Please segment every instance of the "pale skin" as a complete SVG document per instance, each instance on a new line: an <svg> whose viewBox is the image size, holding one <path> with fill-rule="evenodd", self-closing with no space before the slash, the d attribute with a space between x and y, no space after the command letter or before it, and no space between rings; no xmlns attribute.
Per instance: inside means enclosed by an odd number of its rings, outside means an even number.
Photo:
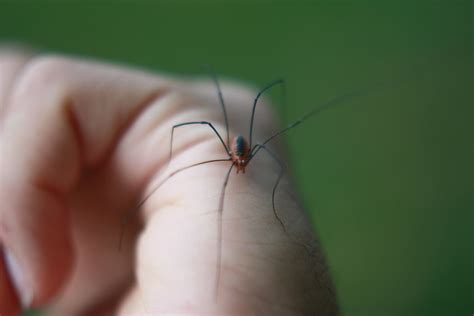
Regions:
<svg viewBox="0 0 474 316"><path fill-rule="evenodd" d="M226 193L223 212L222 263L217 298L214 294L217 244L217 210L224 177L232 162L216 162L189 169L173 176L143 205L141 211L127 227L122 250L118 250L121 220L126 212L134 207L146 193L175 169L205 160L227 158L222 145L209 127L203 125L181 127L175 131L172 162L167 165L171 127L178 123L200 120L210 121L225 136L224 122L214 84L209 80L180 80L114 65L58 56L39 56L11 50L0 53L0 244L21 270L21 282L13 282L11 263L7 265L6 254L0 261L0 315L19 315L22 302L30 307L47 308L50 315L337 315L335 292L312 227L292 188L291 180L285 175L277 192L276 206L288 232L283 230L272 211L271 190L279 171L278 165L263 151L247 166L245 174L232 172ZM247 135L251 106L256 92L238 85L224 82L222 88L229 114L231 138L239 134ZM256 141L263 140L279 129L267 105L263 102L258 105L254 135ZM275 141L268 146L283 158L281 149Z"/></svg>

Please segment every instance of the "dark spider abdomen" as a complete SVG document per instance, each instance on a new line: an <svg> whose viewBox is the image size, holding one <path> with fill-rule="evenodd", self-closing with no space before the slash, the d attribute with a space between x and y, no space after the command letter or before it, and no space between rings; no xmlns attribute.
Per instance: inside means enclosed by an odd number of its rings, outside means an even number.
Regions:
<svg viewBox="0 0 474 316"><path fill-rule="evenodd" d="M243 136L240 135L236 137L235 142L235 154L238 156L242 156L246 154L247 148L247 144Z"/></svg>

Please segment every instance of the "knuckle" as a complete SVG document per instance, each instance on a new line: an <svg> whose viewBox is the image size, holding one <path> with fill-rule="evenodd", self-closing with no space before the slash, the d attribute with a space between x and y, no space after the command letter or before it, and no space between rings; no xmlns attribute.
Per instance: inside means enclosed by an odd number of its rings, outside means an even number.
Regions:
<svg viewBox="0 0 474 316"><path fill-rule="evenodd" d="M50 93L51 91L64 92L67 87L67 79L68 68L70 68L71 61L64 57L52 55L46 55L32 58L25 67L23 73L21 74L15 87L13 93L14 98L21 98L25 96L36 97L46 92Z"/></svg>

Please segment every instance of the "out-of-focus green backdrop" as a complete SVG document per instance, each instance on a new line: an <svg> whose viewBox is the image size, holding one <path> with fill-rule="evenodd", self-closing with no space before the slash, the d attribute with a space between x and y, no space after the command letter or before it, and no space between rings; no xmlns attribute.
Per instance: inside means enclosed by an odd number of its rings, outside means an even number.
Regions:
<svg viewBox="0 0 474 316"><path fill-rule="evenodd" d="M321 114L287 135L291 160L300 191L324 246L336 285L343 313L349 315L472 315L474 311L473 232L474 131L473 72L473 1L433 1L321 1L317 3L290 1L247 1L111 2L64 2L56 1L0 2L0 39L29 43L43 49L93 57L181 74L198 73L200 64L210 63L224 76L249 81L260 86L277 77L286 77L288 94L285 121L289 122L323 101L353 89L374 85L373 92ZM395 82L391 87L381 89L374 86L380 82Z"/></svg>

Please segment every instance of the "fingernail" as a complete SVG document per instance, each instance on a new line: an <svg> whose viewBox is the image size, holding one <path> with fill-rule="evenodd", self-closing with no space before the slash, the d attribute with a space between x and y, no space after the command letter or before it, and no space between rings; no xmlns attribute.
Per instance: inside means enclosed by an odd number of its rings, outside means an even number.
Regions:
<svg viewBox="0 0 474 316"><path fill-rule="evenodd" d="M23 308L27 308L31 305L33 297L33 292L31 287L27 283L22 269L19 263L14 256L8 249L4 249L5 260L7 269L14 286L19 297Z"/></svg>

